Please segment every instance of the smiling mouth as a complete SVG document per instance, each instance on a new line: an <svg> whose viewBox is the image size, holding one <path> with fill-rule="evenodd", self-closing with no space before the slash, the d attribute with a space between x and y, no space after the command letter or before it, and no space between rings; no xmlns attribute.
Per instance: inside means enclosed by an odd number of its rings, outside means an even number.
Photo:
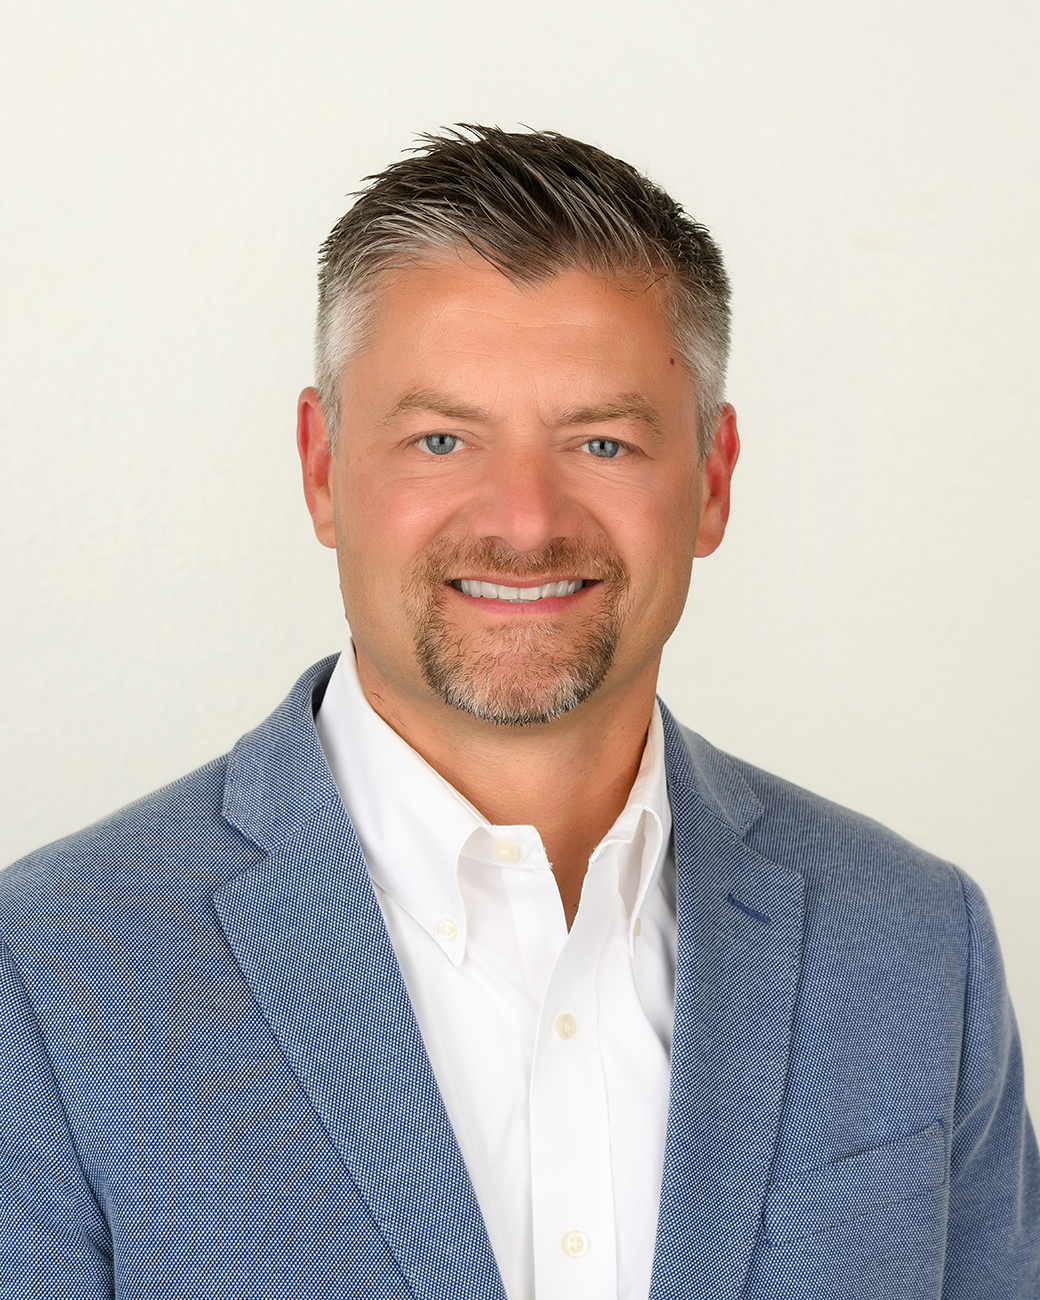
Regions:
<svg viewBox="0 0 1040 1300"><path fill-rule="evenodd" d="M456 579L450 584L457 590L470 597L492 599L513 603L532 603L546 598L563 597L573 595L585 585L584 580L578 579L563 580L530 587L518 587L470 579Z"/></svg>

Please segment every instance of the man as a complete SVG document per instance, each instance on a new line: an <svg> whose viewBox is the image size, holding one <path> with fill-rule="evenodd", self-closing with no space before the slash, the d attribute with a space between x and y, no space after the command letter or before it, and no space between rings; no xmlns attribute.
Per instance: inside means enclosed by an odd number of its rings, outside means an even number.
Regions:
<svg viewBox="0 0 1040 1300"><path fill-rule="evenodd" d="M323 246L316 388L301 394L298 433L306 496L319 541L336 548L351 640L342 656L309 669L282 707L225 758L9 870L2 879L4 1064L0 1147L7 1296L580 1298L1033 1297L1040 1272L1038 1161L1023 1098L1017 1042L986 907L971 881L880 827L716 752L654 702L659 656L682 611L693 561L722 540L739 438L723 394L729 289L716 246L669 198L625 164L561 136L476 129L438 137L376 179Z"/></svg>

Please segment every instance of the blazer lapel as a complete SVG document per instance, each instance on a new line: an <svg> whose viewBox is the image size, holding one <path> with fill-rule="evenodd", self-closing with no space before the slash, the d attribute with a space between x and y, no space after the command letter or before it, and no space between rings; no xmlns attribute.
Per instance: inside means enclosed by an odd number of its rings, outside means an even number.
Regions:
<svg viewBox="0 0 1040 1300"><path fill-rule="evenodd" d="M265 852L259 864L216 892L215 903L222 926L255 997L417 1297L506 1298L474 1193L433 1075L360 848L324 760L313 724L312 698L320 699L332 665L328 660L320 677L306 676L279 711L236 749L227 780L224 816Z"/></svg>
<svg viewBox="0 0 1040 1300"><path fill-rule="evenodd" d="M760 856L744 844L743 835L762 811L755 798L726 761L705 745L703 754L691 753L674 721L665 713L670 798L675 830L677 881L678 952L669 1116L651 1298L657 1300L727 1300L740 1294L750 1266L781 1117L801 956L803 913L803 877Z"/></svg>

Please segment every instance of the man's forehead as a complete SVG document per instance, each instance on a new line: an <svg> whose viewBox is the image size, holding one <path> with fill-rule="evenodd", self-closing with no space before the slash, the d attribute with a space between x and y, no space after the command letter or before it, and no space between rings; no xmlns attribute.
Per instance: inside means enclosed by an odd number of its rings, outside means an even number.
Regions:
<svg viewBox="0 0 1040 1300"><path fill-rule="evenodd" d="M550 364L563 355L588 353L590 361L607 352L621 388L633 387L622 378L630 358L648 343L658 356L675 353L667 286L663 281L605 276L573 267L529 284L518 284L476 254L424 259L408 266L391 269L370 286L370 297L358 345L347 358L348 362L376 349L402 358L425 350L443 357L485 345L507 357L541 341ZM428 387L422 375L410 387ZM609 398L623 400L616 391Z"/></svg>
<svg viewBox="0 0 1040 1300"><path fill-rule="evenodd" d="M534 302L580 285L587 296L590 289L602 304L617 299L645 303L648 310L666 312L674 280L668 272L644 266L607 268L569 262L546 268L544 272L521 278L511 274L470 247L436 249L387 264L368 282L369 309L375 321L382 313L382 309L399 301L407 302L419 297L449 297L458 305L476 301L490 291Z"/></svg>

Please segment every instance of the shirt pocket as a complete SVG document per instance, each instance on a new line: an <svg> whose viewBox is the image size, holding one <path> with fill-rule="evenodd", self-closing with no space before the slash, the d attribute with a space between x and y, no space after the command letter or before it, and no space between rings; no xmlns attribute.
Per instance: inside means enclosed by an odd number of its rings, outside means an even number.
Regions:
<svg viewBox="0 0 1040 1300"><path fill-rule="evenodd" d="M773 1181L767 1196L764 1220L765 1244L772 1246L808 1236L857 1219L878 1209L922 1196L943 1186L946 1178L946 1147L944 1127L935 1122L914 1134L794 1177Z"/></svg>

